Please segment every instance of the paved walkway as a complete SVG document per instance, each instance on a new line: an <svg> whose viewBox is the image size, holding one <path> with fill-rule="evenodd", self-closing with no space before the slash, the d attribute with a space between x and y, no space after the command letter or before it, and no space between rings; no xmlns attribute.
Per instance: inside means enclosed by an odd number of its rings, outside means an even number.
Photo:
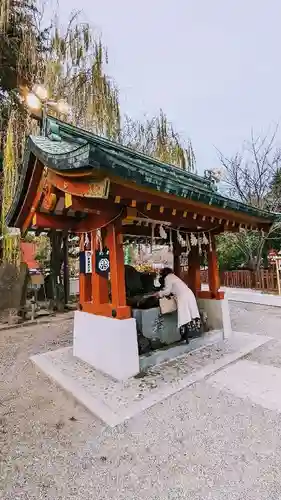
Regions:
<svg viewBox="0 0 281 500"><path fill-rule="evenodd" d="M272 390L273 382L276 388L281 380L281 309L231 302L231 311L234 328L239 331L274 336L273 340L254 351L243 360L225 369L212 377L185 389L114 429L105 426L35 369L29 359L32 354L69 345L71 341L70 321L49 327L42 325L0 333L0 378L6 382L0 384L1 439L1 486L3 500L73 499L158 500L178 499L197 500L279 500L281 496L281 415L278 395ZM258 400L260 384L262 397Z"/></svg>

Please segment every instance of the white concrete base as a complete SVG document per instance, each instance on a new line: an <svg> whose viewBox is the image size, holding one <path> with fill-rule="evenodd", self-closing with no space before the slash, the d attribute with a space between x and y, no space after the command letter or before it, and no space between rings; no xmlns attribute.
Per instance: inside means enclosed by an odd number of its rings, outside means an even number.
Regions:
<svg viewBox="0 0 281 500"><path fill-rule="evenodd" d="M206 312L207 316L207 325L210 330L222 330L225 339L231 337L232 332L229 307L228 298L224 298L223 300L205 299L197 299L199 310Z"/></svg>
<svg viewBox="0 0 281 500"><path fill-rule="evenodd" d="M71 347L64 348L33 356L32 361L46 374L66 390L90 411L111 427L115 426L131 418L179 391L197 382L222 369L227 365L234 362L271 339L266 336L242 333L234 333L230 340L218 342L215 347L209 346L193 353L193 355L186 354L178 359L164 363L156 368L151 370L142 378L133 378L125 382L118 382L96 370L92 369L88 364L82 362L74 356Z"/></svg>
<svg viewBox="0 0 281 500"><path fill-rule="evenodd" d="M139 373L139 361L137 337L136 323L134 318L121 320L100 316L79 311L75 311L74 322L73 355L87 363L92 367L118 380L125 380Z"/></svg>

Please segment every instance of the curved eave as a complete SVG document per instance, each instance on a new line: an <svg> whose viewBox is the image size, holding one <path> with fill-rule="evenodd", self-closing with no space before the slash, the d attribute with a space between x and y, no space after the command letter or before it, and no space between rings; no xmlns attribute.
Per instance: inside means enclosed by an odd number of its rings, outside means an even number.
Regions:
<svg viewBox="0 0 281 500"><path fill-rule="evenodd" d="M220 209L247 215L262 224L270 225L281 218L281 214L274 214L251 207L237 201L224 197L215 191L210 182L200 177L162 163L105 139L98 137L57 121L59 128L60 135L52 136L58 139L39 136L30 136L27 141L22 171L13 203L5 221L10 226L16 225L19 214L26 199L26 192L31 189L36 192L38 184L32 182L36 158L44 165L58 172L79 177L90 171L101 171L109 177L114 177L132 183L137 187L151 190L161 197L161 193L174 196L181 200L189 200Z"/></svg>
<svg viewBox="0 0 281 500"><path fill-rule="evenodd" d="M231 211L243 213L251 217L261 219L265 223L270 224L276 220L281 220L281 215L272 213L254 208L237 201L225 197L217 193L212 183L208 180L198 175L164 163L146 155L114 142L55 119L50 119L55 125L60 137L66 140L71 140L87 141L90 146L90 166L95 169L105 169L108 176L112 175L128 181L132 181L140 186L146 187L155 190L159 193L171 194L184 199L189 199L193 201L215 206L218 208L231 210Z"/></svg>
<svg viewBox="0 0 281 500"><path fill-rule="evenodd" d="M225 197L212 190L207 191L206 189L198 187L194 188L193 186L188 184L179 176L175 179L173 175L159 171L157 176L152 174L149 166L142 166L126 162L123 158L118 156L114 157L99 148L95 148L95 165L98 163L109 176L113 175L129 182L130 181L139 186L153 190L159 195L163 193L175 196L181 199L191 200L195 202L203 203L207 206L211 205L219 209L242 213L250 217L256 218L265 223L270 224L276 220L276 218L281 219L281 214L274 214L248 206L242 203ZM92 156L92 150L90 156L90 163ZM94 164L91 165L95 168Z"/></svg>
<svg viewBox="0 0 281 500"><path fill-rule="evenodd" d="M36 193L40 179L32 182L37 159L45 166L60 171L84 170L89 167L89 145L84 143L80 144L73 142L69 143L61 142L57 143L45 137L37 137L29 136L26 142L24 157L21 173L13 201L9 211L6 217L6 224L11 227L17 226L17 219L25 201L26 193L31 189Z"/></svg>

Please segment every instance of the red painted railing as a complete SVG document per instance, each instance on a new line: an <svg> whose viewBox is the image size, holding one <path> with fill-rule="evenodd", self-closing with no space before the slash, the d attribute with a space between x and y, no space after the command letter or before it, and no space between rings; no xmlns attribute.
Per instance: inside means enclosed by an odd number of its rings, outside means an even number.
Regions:
<svg viewBox="0 0 281 500"><path fill-rule="evenodd" d="M277 282L276 273L272 270L266 270L262 269L259 271L253 272L248 270L228 271L223 272L220 274L221 280L221 286L237 288L258 289L256 290L268 291L272 292L277 291ZM201 283L208 284L208 270L201 270Z"/></svg>

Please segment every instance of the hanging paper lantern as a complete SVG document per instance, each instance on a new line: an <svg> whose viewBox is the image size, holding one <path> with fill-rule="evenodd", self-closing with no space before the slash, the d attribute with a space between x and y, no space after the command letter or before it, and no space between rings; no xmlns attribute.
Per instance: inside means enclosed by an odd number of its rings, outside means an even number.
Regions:
<svg viewBox="0 0 281 500"><path fill-rule="evenodd" d="M96 270L95 268L96 273L103 277L107 278L109 274L110 270L110 266L109 251L105 249L101 251L96 250Z"/></svg>

